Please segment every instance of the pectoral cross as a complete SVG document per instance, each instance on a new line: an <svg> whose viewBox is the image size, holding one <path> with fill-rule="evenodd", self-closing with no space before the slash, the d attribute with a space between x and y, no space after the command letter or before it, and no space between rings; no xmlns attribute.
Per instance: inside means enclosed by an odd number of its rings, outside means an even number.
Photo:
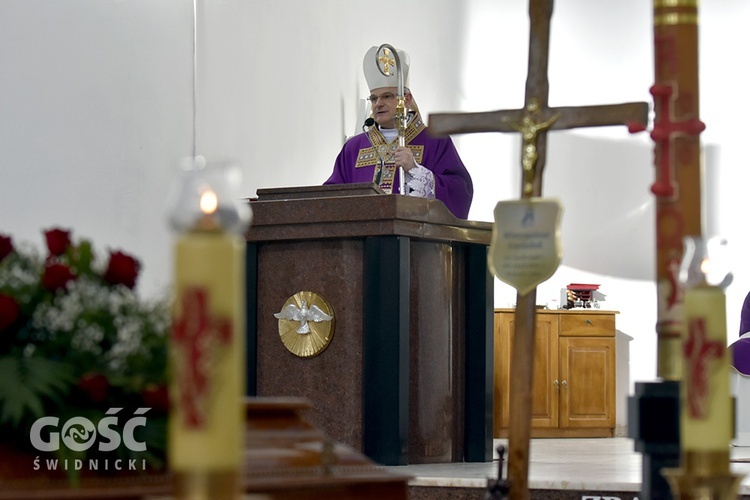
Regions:
<svg viewBox="0 0 750 500"><path fill-rule="evenodd" d="M631 132L646 130L648 106L646 102L594 106L549 108L548 103L549 85L547 76L550 23L554 0L529 0L530 28L529 55L524 107L520 109L473 113L454 113L430 114L428 130L435 136L459 133L492 132L520 132L523 138L522 157L523 176L521 194L522 198L540 197L542 190L542 174L546 157L547 131L610 125L627 125ZM533 379L536 288L518 297L516 310L511 367L508 475L510 499L529 499L528 471Z"/></svg>

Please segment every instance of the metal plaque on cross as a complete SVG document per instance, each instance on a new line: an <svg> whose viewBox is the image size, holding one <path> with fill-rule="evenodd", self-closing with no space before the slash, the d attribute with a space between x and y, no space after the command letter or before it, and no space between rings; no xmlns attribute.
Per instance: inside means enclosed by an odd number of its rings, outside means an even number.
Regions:
<svg viewBox="0 0 750 500"><path fill-rule="evenodd" d="M514 287L521 296L526 294L551 277L557 269L561 259L560 224L562 209L560 203L555 200L535 198L537 199L508 200L499 202L494 211L495 221L488 259L490 270L500 280Z"/></svg>

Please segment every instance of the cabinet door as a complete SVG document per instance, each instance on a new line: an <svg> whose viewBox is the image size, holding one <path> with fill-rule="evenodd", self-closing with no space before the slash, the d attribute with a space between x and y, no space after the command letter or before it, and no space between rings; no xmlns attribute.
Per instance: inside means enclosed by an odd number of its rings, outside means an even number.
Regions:
<svg viewBox="0 0 750 500"><path fill-rule="evenodd" d="M560 337L560 428L615 428L615 377L616 373L615 338Z"/></svg>
<svg viewBox="0 0 750 500"><path fill-rule="evenodd" d="M558 396L555 383L558 378L558 315L538 314L536 320L535 352L534 356L532 406L532 419L531 424L532 428L557 428L559 407Z"/></svg>
<svg viewBox="0 0 750 500"><path fill-rule="evenodd" d="M510 360L510 339L513 317L513 313L496 312L494 323L494 408L493 437L501 437L501 429L509 428L509 402Z"/></svg>
<svg viewBox="0 0 750 500"><path fill-rule="evenodd" d="M536 320L536 325L532 401L532 427L541 427L545 428L558 426L558 396L553 382L558 379L558 316L554 314L538 314ZM509 425L510 409L510 367L512 354L512 339L515 325L513 312L497 312L495 318L495 355L494 388L495 405L494 420L494 435L499 438L501 429L507 429Z"/></svg>

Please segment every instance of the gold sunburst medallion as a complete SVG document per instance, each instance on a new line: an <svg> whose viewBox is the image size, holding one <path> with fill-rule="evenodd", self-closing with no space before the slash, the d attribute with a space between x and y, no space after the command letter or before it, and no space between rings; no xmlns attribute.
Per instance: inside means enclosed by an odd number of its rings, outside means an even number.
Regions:
<svg viewBox="0 0 750 500"><path fill-rule="evenodd" d="M319 294L309 291L300 291L288 299L282 307L280 312L273 314L277 319L280 338L285 347L293 354L300 357L307 358L316 356L328 347L332 339L334 331L334 312L329 302Z"/></svg>

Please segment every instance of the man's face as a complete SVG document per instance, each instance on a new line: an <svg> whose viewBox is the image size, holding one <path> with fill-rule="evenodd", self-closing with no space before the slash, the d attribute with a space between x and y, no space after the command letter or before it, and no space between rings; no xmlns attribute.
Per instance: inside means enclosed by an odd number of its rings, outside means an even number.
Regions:
<svg viewBox="0 0 750 500"><path fill-rule="evenodd" d="M375 120L381 128L396 128L395 119L397 103L397 87L385 87L372 90L370 94L369 100L371 104L372 114ZM406 94L405 99L405 104L408 109L411 98L411 94Z"/></svg>

